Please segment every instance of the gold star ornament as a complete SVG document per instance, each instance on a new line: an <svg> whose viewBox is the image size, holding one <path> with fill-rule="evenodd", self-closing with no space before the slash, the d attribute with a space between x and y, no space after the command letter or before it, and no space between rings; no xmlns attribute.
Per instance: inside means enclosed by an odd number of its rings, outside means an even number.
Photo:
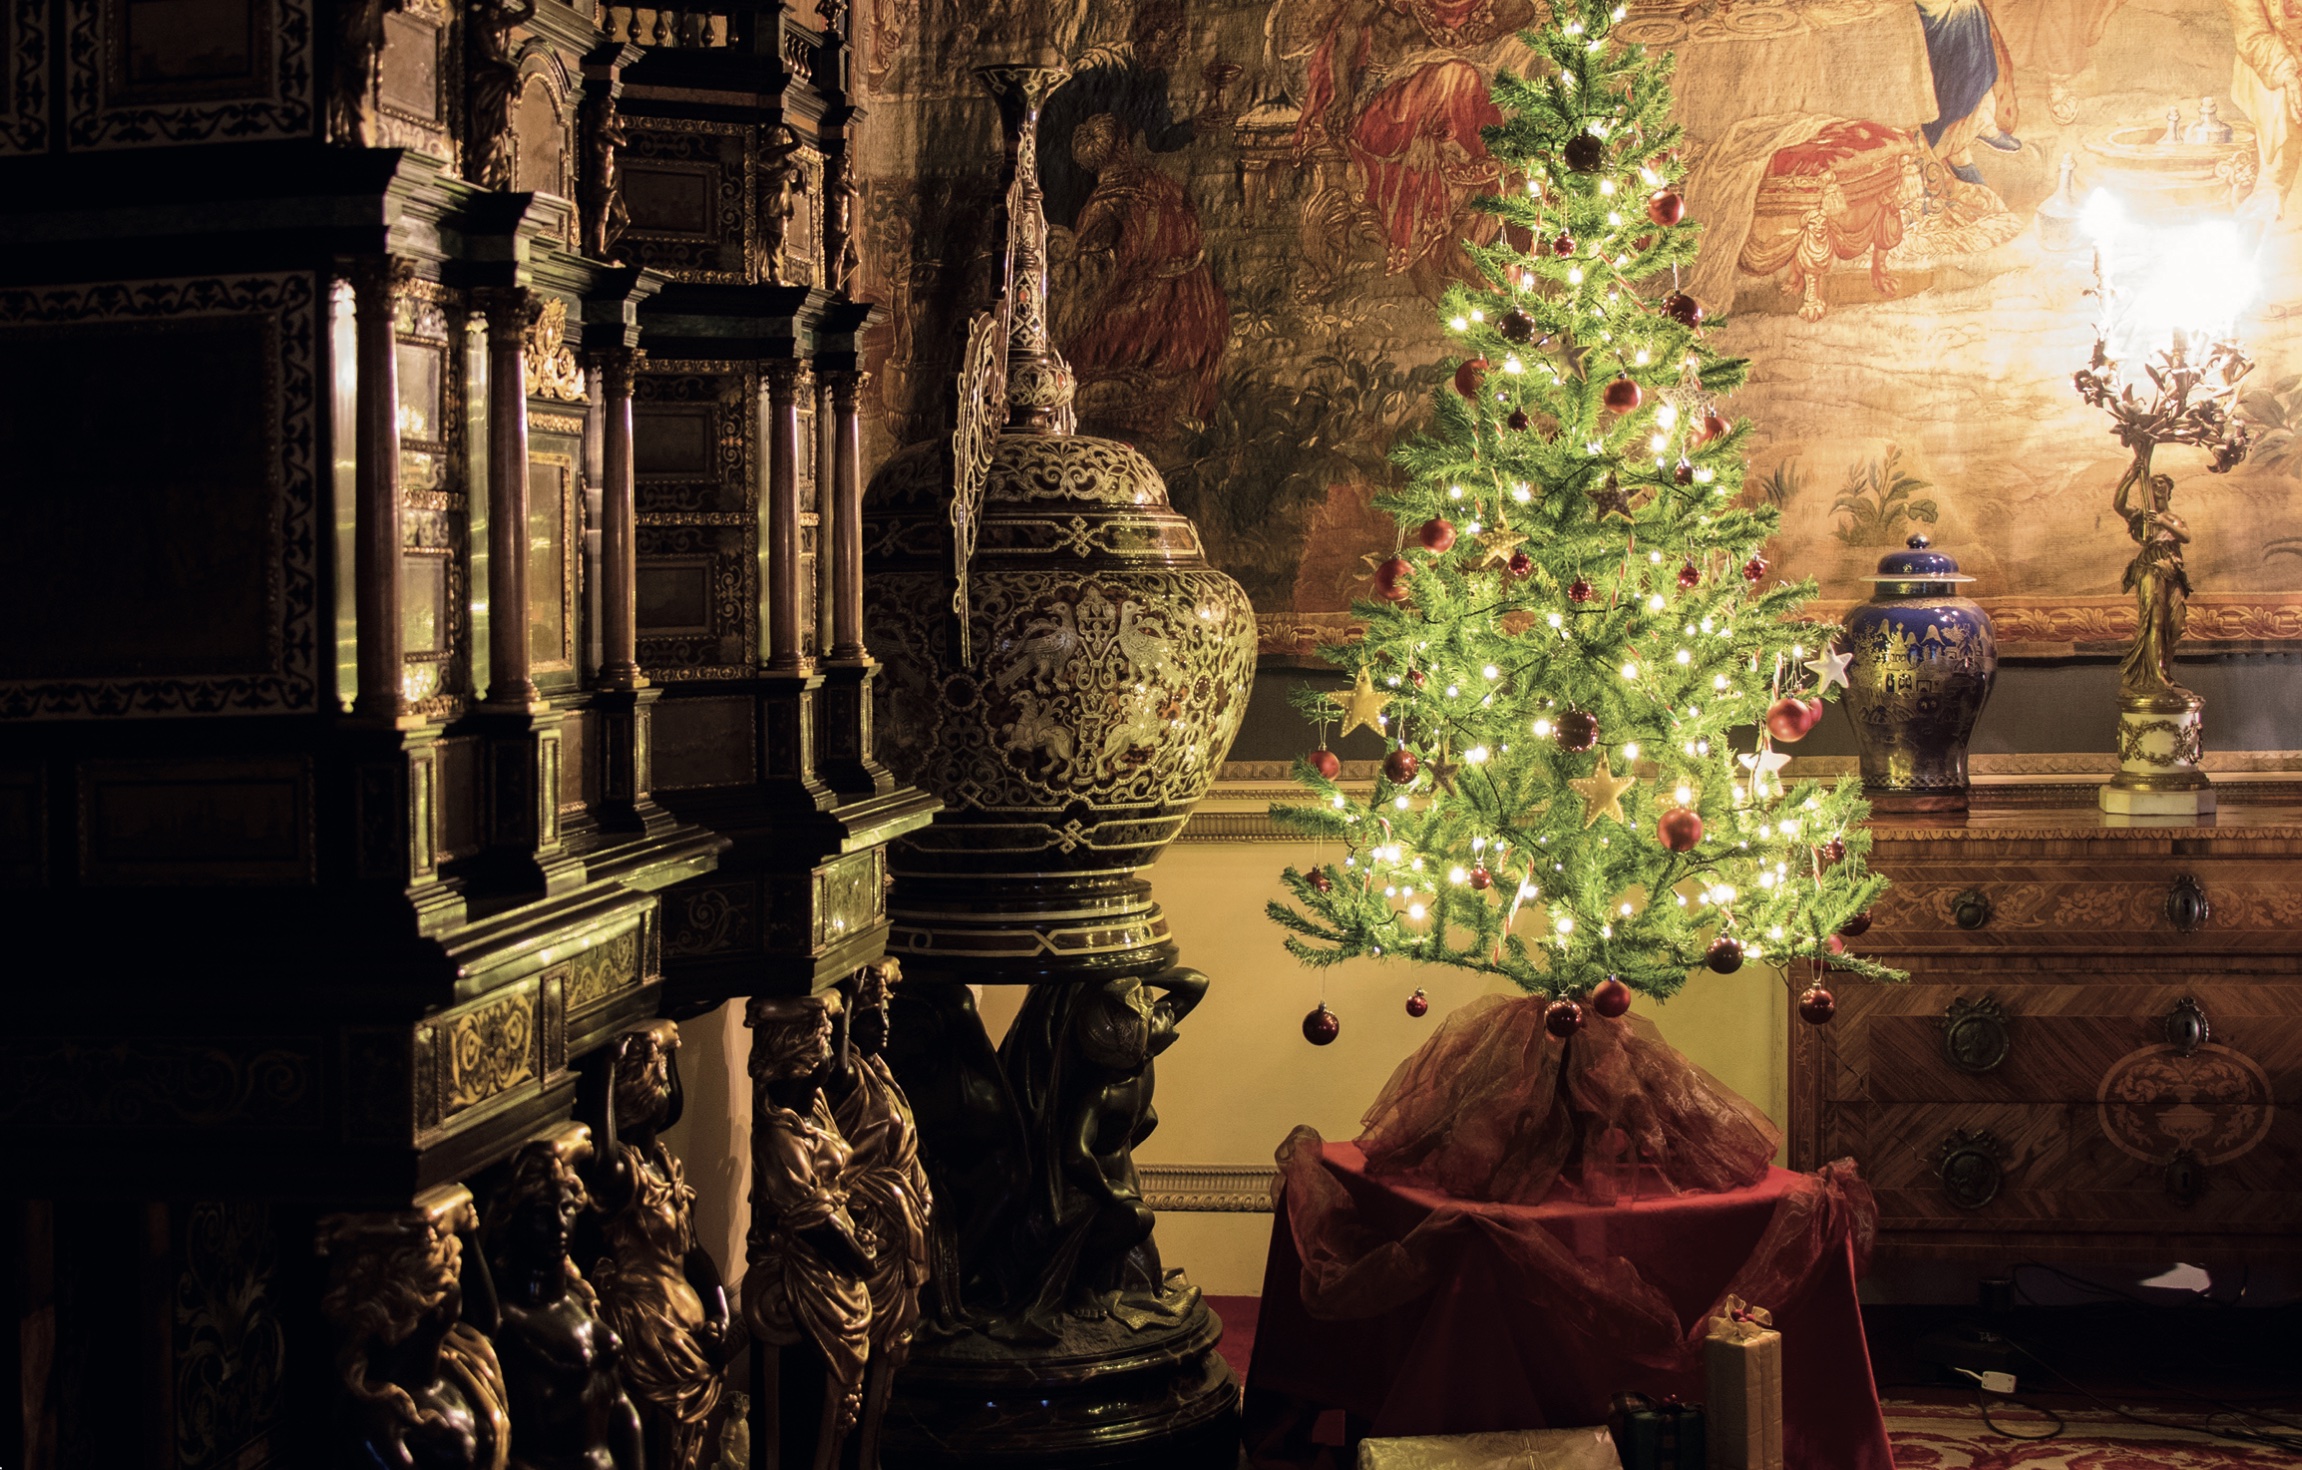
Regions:
<svg viewBox="0 0 2302 1470"><path fill-rule="evenodd" d="M1527 539L1525 535L1511 531L1506 527L1498 525L1481 532L1473 541L1478 553L1478 559L1474 564L1474 570L1508 566L1512 554Z"/></svg>
<svg viewBox="0 0 2302 1470"><path fill-rule="evenodd" d="M1591 776L1569 780L1566 784L1581 797L1584 803L1584 825L1586 829L1604 817L1623 825L1627 823L1620 799L1636 782L1636 776L1616 776L1611 772L1607 755L1601 751L1596 769Z"/></svg>
<svg viewBox="0 0 2302 1470"><path fill-rule="evenodd" d="M1380 733L1383 721L1383 711L1394 696L1375 690L1369 669L1362 665L1352 689L1329 693L1326 698L1339 708L1343 715L1342 735L1346 736L1356 729L1364 727Z"/></svg>

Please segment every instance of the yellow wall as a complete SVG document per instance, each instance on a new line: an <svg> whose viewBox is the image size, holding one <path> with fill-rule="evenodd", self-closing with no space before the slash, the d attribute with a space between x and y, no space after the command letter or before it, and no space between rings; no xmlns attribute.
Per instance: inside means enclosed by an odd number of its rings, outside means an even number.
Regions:
<svg viewBox="0 0 2302 1470"><path fill-rule="evenodd" d="M1315 860L1308 843L1275 840L1178 842L1149 874L1185 961L1211 976L1210 992L1157 1067L1158 1129L1137 1154L1144 1163L1267 1165L1290 1128L1305 1122L1332 1140L1356 1136L1359 1117L1396 1064L1426 1039L1445 1012L1495 987L1461 972L1363 960L1320 972L1304 970L1281 947L1281 932L1263 914L1284 865ZM748 1085L742 1065L748 1041L738 1006L689 1022L683 1029L689 1112L673 1139L698 1190L698 1232L737 1276L742 1255L743 1195L748 1186ZM1642 1001L1672 1043L1731 1087L1765 1106L1779 1124L1785 1115L1787 994L1779 972L1752 963L1730 978L1700 973L1665 1007ZM1158 1229L1163 1256L1212 1294L1257 1292L1271 1219L1265 1214L1166 1212ZM1305 1043L1299 1023L1323 995L1342 1022L1339 1040L1323 1049ZM991 989L982 998L986 1023L1001 1032L1021 1000L1021 988ZM1260 812L1266 795L1217 793L1204 811ZM1421 1021L1406 1016L1403 1001L1418 984L1427 989L1433 1010Z"/></svg>

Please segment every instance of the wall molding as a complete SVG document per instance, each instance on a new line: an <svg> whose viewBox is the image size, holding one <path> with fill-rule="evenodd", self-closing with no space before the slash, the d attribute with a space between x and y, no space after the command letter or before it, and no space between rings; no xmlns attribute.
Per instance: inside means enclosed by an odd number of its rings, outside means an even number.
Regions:
<svg viewBox="0 0 2302 1470"><path fill-rule="evenodd" d="M1269 1213L1276 1169L1273 1165L1199 1164L1162 1164L1137 1162L1136 1167L1145 1202L1155 1211L1181 1213Z"/></svg>

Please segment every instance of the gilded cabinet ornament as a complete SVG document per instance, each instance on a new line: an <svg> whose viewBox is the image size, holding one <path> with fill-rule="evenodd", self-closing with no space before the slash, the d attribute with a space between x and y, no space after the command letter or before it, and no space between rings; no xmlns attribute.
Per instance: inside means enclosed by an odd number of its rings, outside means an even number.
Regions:
<svg viewBox="0 0 2302 1470"><path fill-rule="evenodd" d="M521 79L511 32L533 20L538 0L472 0L466 32L470 53L467 77L467 114L470 130L466 153L468 179L486 189L509 189L514 186L517 150L513 115Z"/></svg>
<svg viewBox="0 0 2302 1470"><path fill-rule="evenodd" d="M898 963L892 960L864 967L857 975L846 1049L847 1066L832 1081L834 1119L851 1151L844 1177L850 1215L871 1266L865 1282L870 1300L869 1355L858 1438L860 1470L879 1470L879 1434L896 1374L902 1367L921 1316L920 1297L932 1267L929 1223L934 1200L919 1154L918 1128L911 1108L884 1055L890 1024L890 989L902 978Z"/></svg>
<svg viewBox="0 0 2302 1470"><path fill-rule="evenodd" d="M872 1264L848 1209L850 1153L823 1090L832 1058L833 1016L827 997L754 998L745 1019L754 1032L749 1067L754 1089L749 1267L742 1288L742 1312L757 1351L772 1354L767 1377L776 1396L782 1466L831 1470L858 1416L870 1341Z"/></svg>
<svg viewBox="0 0 2302 1470"><path fill-rule="evenodd" d="M660 1138L683 1110L677 1060L680 1037L675 1022L659 1019L617 1038L610 1046L608 1094L591 1186L608 1252L591 1267L590 1279L599 1299L599 1316L622 1340L621 1376L643 1417L649 1470L695 1470L704 1447L707 1423L721 1401L724 1366L740 1343L732 1325L727 1292L716 1264L696 1240L693 1218L695 1192L685 1180L682 1162Z"/></svg>
<svg viewBox="0 0 2302 1470"><path fill-rule="evenodd" d="M505 1470L510 1432L505 1379L487 1332L496 1325L485 1265L471 1244L475 1218L470 1192L455 1184L430 1191L404 1211L326 1216L320 1221L318 1245L330 1268L320 1310L335 1333L338 1376L344 1392L338 1415L338 1442L348 1462L435 1470Z"/></svg>
<svg viewBox="0 0 2302 1470"><path fill-rule="evenodd" d="M618 1375L624 1349L620 1337L600 1316L600 1300L568 1254L572 1232L590 1202L577 1168L592 1152L588 1127L574 1123L522 1146L509 1162L509 1178L490 1203L485 1230L501 1298L501 1325L495 1337L509 1397L514 1470L642 1470L645 1462L640 1418Z"/></svg>
<svg viewBox="0 0 2302 1470"><path fill-rule="evenodd" d="M758 176L758 213L763 273L768 284L791 285L792 265L788 255L792 227L806 189L805 167L801 154L804 143L790 126L777 126L773 140L762 148Z"/></svg>

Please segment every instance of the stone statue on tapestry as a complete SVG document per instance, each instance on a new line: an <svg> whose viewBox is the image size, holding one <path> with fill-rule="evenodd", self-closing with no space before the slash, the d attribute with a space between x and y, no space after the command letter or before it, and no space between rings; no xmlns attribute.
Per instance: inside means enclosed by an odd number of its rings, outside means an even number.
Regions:
<svg viewBox="0 0 2302 1470"><path fill-rule="evenodd" d="M578 1170L592 1152L589 1128L570 1123L519 1148L486 1213L485 1234L500 1292L501 1325L495 1336L508 1390L514 1470L642 1470L646 1463L640 1417L619 1375L625 1345L600 1315L600 1300L568 1254L573 1231L591 1202Z"/></svg>
<svg viewBox="0 0 2302 1470"><path fill-rule="evenodd" d="M728 1295L717 1265L696 1240L693 1215L695 1191L686 1182L682 1163L660 1137L679 1120L682 1104L677 1058L680 1039L676 1023L661 1018L618 1037L610 1046L599 1146L589 1182L606 1251L590 1269L602 1319L623 1339L622 1376L644 1420L648 1470L696 1470L723 1387L723 1370L742 1342L732 1323Z"/></svg>

